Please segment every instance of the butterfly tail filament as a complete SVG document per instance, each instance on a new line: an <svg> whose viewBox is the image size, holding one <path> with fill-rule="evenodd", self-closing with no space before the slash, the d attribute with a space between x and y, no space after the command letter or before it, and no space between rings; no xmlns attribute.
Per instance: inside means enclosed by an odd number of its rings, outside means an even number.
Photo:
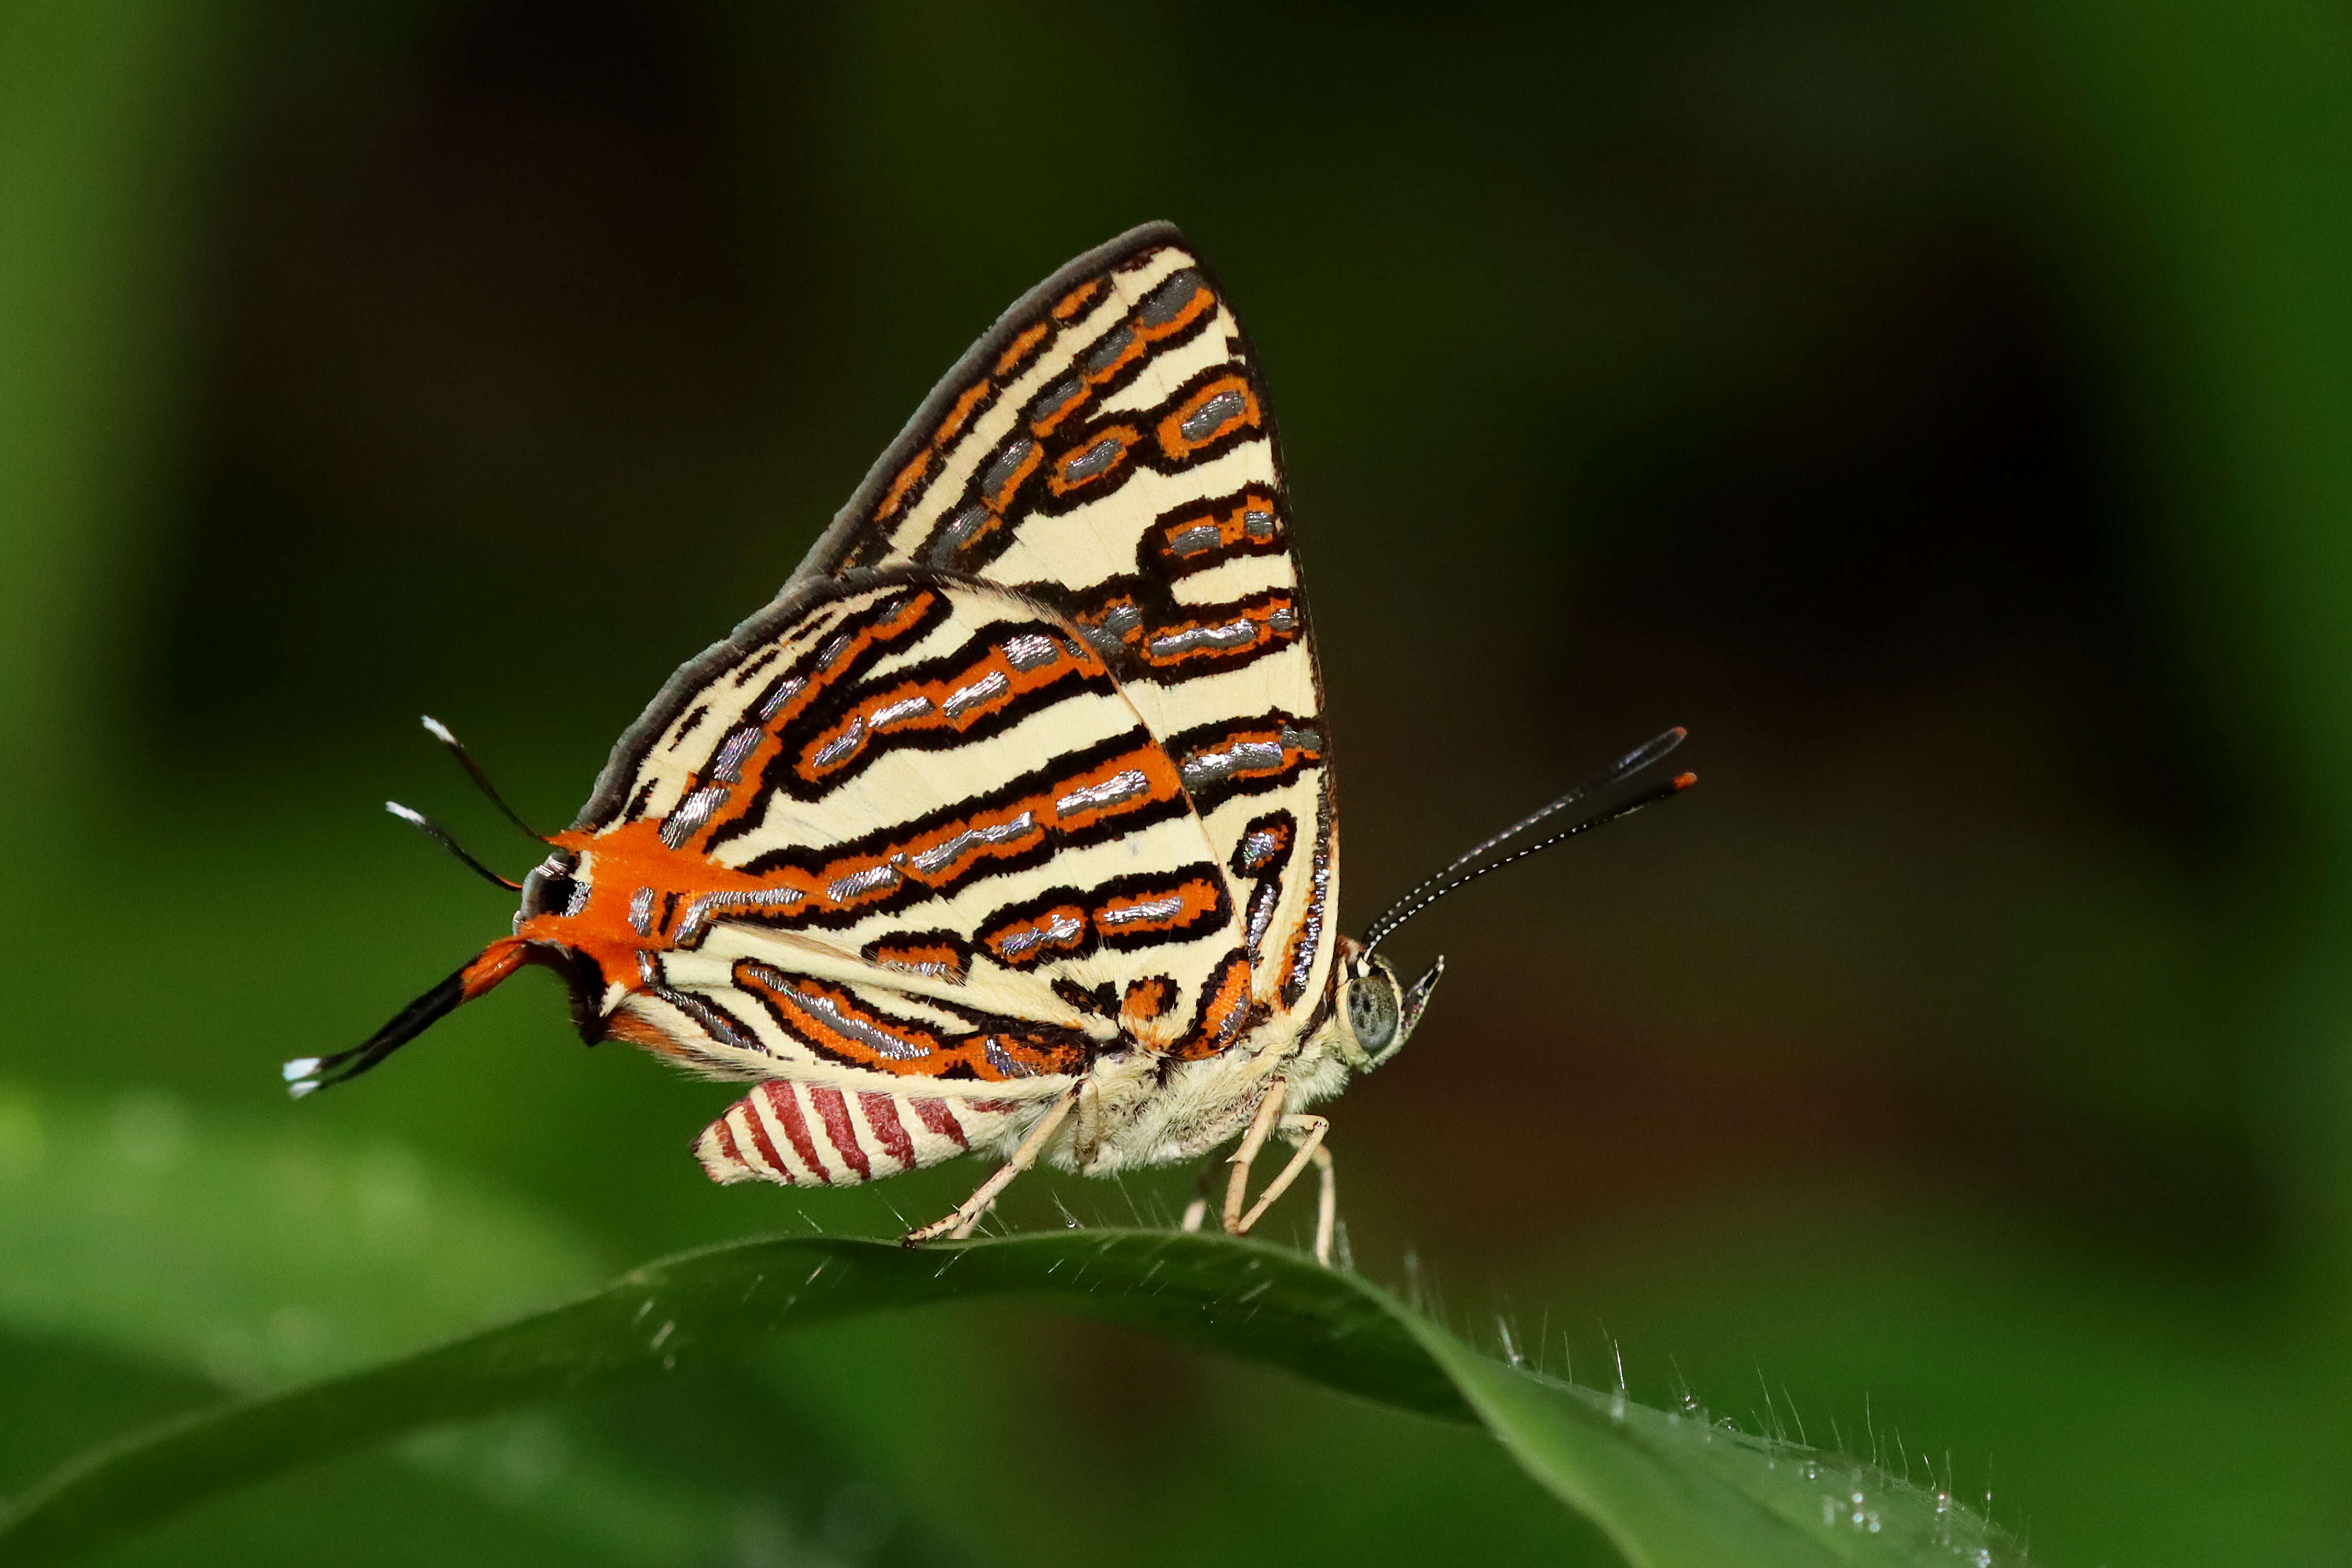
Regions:
<svg viewBox="0 0 2352 1568"><path fill-rule="evenodd" d="M457 1007L495 987L527 962L528 945L517 938L496 941L473 960L415 1000L362 1045L330 1056L295 1058L285 1063L281 1072L290 1095L297 1099L363 1075Z"/></svg>

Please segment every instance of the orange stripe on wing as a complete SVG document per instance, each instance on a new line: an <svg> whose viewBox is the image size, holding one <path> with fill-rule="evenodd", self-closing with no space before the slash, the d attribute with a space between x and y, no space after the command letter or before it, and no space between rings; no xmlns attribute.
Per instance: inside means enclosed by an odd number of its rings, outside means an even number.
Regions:
<svg viewBox="0 0 2352 1568"><path fill-rule="evenodd" d="M1242 1036L1252 1010L1250 965L1245 952L1237 949L1223 961L1203 989L1202 998L1193 1026L1169 1054L1181 1060L1195 1060L1219 1055Z"/></svg>
<svg viewBox="0 0 2352 1568"><path fill-rule="evenodd" d="M1143 547L1147 565L1174 577L1203 570L1241 553L1271 553L1285 548L1278 507L1269 493L1249 490L1225 509L1177 513L1171 521L1159 521L1146 536Z"/></svg>
<svg viewBox="0 0 2352 1568"><path fill-rule="evenodd" d="M1176 987L1172 977L1161 973L1133 980L1127 988L1121 1009L1122 1024L1129 1028L1158 1020L1167 1014L1174 1001Z"/></svg>
<svg viewBox="0 0 2352 1568"><path fill-rule="evenodd" d="M875 521L887 521L898 511L907 495L927 474L932 462L933 453L927 447L906 464L895 478L872 514Z"/></svg>
<svg viewBox="0 0 2352 1568"><path fill-rule="evenodd" d="M1010 376L1055 330L1045 322L1037 322L1023 331L1010 342L995 363L992 372L999 377Z"/></svg>
<svg viewBox="0 0 2352 1568"><path fill-rule="evenodd" d="M732 966L733 983L762 1005L787 1034L827 1059L872 1071L909 1078L967 1077L994 1081L1076 1070L1085 1063L1085 1047L1074 1038L988 1031L947 1035L871 1006L847 989L782 972L756 961L743 960ZM877 1042L898 1042L903 1051L886 1050Z"/></svg>
<svg viewBox="0 0 2352 1568"><path fill-rule="evenodd" d="M736 821L758 794L759 783L782 748L781 734L813 705L862 668L868 651L921 635L933 622L943 602L939 595L923 590L876 607L887 614L863 613L828 647L831 654L765 721L765 732L738 763L730 793L681 844L688 850L710 845L716 832ZM615 836L592 841L578 835L558 834L551 842L566 848L602 847ZM697 772L679 794L682 801L712 782Z"/></svg>
<svg viewBox="0 0 2352 1568"><path fill-rule="evenodd" d="M936 451L952 442L961 432L972 412L994 389L993 381L984 378L971 386L957 399L936 429L932 440L932 449Z"/></svg>
<svg viewBox="0 0 2352 1568"><path fill-rule="evenodd" d="M1082 282L1056 301L1049 312L1055 321L1066 322L1077 316L1105 286L1105 280L1098 277Z"/></svg>

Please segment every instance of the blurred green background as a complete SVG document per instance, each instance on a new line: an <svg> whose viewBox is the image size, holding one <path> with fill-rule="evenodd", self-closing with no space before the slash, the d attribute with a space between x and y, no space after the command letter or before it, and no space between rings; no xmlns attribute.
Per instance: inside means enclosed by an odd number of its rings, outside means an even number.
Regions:
<svg viewBox="0 0 2352 1568"><path fill-rule="evenodd" d="M951 1203L976 1167L830 1195L709 1187L685 1146L731 1092L576 1039L545 976L465 1011L363 1086L289 1106L277 1062L352 1043L506 925L509 907L377 809L387 795L435 812L510 871L530 858L414 723L448 720L534 818L567 819L617 733L669 670L766 598L934 378L1011 298L1077 250L1155 216L1186 226L1252 326L1281 412L1341 757L1350 926L1454 849L1668 722L1690 725L1697 795L1453 900L1400 938L1402 959L1449 953L1449 981L1412 1049L1339 1102L1333 1141L1358 1264L1549 1366L1761 1425L1766 1386L1818 1442L1937 1467L2052 1564L2315 1563L2352 1560L2352 17L2292 2L1229 8L88 2L0 11L0 864L8 1006L0 1033L0 1494L125 1426L419 1342L685 1245L782 1226L878 1235ZM997 1306L828 1330L746 1366L340 1460L207 1510L107 1559L120 1563L1564 1562L1598 1551L1483 1439L1109 1331ZM1165 1217L1191 1174L1141 1182L1028 1181L1009 1208L1021 1225Z"/></svg>

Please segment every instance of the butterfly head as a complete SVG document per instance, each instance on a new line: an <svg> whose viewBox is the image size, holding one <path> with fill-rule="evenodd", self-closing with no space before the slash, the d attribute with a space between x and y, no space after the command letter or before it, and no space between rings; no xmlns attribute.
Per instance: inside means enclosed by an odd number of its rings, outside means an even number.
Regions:
<svg viewBox="0 0 2352 1568"><path fill-rule="evenodd" d="M1441 955L1418 980L1406 986L1390 961L1349 942L1343 946L1339 967L1339 992L1336 1011L1338 1053L1357 1071L1369 1071L1383 1064L1402 1047L1417 1024L1444 968Z"/></svg>

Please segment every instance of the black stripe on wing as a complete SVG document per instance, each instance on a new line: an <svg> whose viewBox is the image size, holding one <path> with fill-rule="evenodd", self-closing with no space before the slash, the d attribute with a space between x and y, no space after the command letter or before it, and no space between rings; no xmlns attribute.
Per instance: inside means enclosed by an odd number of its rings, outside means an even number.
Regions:
<svg viewBox="0 0 2352 1568"><path fill-rule="evenodd" d="M1008 550L1029 518L1061 516L1109 499L1139 473L1180 474L1265 435L1265 401L1245 363L1230 362L1206 366L1155 407L1099 416L1053 437L1041 439L1024 429L1005 439L969 482L958 502L917 552L931 566L982 576Z"/></svg>
<svg viewBox="0 0 2352 1568"><path fill-rule="evenodd" d="M1278 709L1199 726L1162 741L1198 812L1204 816L1231 797L1278 789L1294 782L1304 769L1321 765L1325 755L1320 721Z"/></svg>
<svg viewBox="0 0 2352 1568"><path fill-rule="evenodd" d="M1000 621L978 632L953 651L835 689L802 710L778 732L779 747L766 754L745 820L755 819L774 792L810 802L855 779L882 758L901 750L950 751L1003 732L1046 708L1086 695L1115 695L1118 685L1099 656L1061 624L1042 618L1032 621ZM713 845L731 835L714 835Z"/></svg>
<svg viewBox="0 0 2352 1568"><path fill-rule="evenodd" d="M1097 308L1113 272L1141 263L1161 249L1186 245L1180 231L1168 223L1140 226L1074 259L1017 300L937 384L897 437L886 447L809 555L794 580L892 564L886 543L893 526L919 502L943 465L942 455L999 395L1003 385L1034 368L1039 355L1054 345L1065 327ZM912 552L901 551L894 560L908 562Z"/></svg>
<svg viewBox="0 0 2352 1568"><path fill-rule="evenodd" d="M979 948L1006 967L1022 971L1049 963L1080 960L1102 950L1133 952L1224 931L1233 914L1226 881L1215 866L1197 863L1170 869L1136 873L1109 879L1090 889L1057 887L1003 907L987 915L976 927Z"/></svg>
<svg viewBox="0 0 2352 1568"><path fill-rule="evenodd" d="M1139 727L1061 756L992 790L945 804L920 816L838 846L779 847L746 860L739 869L758 878L790 869L803 872L827 896L718 910L705 918L787 926L843 927L943 894L977 881L1044 865L1057 854L1120 837L1193 809L1162 752Z"/></svg>

